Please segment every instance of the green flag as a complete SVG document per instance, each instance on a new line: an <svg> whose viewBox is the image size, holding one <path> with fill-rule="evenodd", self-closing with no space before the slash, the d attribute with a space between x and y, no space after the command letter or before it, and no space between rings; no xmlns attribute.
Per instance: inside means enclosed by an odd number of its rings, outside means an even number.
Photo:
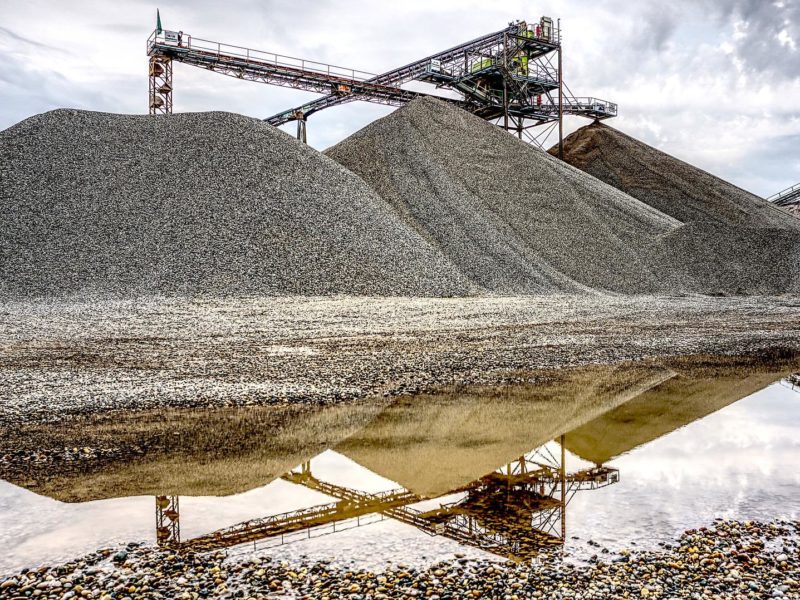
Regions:
<svg viewBox="0 0 800 600"><path fill-rule="evenodd" d="M156 32L157 34L161 34L163 30L162 31L162 26L161 22L159 9L157 9L157 15Z"/></svg>

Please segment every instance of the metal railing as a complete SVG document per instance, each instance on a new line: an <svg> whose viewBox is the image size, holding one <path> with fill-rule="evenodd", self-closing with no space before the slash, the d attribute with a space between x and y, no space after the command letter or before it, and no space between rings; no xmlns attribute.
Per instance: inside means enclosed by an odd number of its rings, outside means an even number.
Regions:
<svg viewBox="0 0 800 600"><path fill-rule="evenodd" d="M288 68L333 77L350 80L354 82L363 82L376 77L374 73L288 56L266 51L259 50L197 38L184 34L179 41L168 41L165 30L160 33L154 30L148 38L147 45L147 51L149 55L158 48L168 49L172 52L190 52L195 51L213 55L223 58L231 58L243 61L247 64L269 65Z"/></svg>
<svg viewBox="0 0 800 600"><path fill-rule="evenodd" d="M618 108L617 104L608 101L593 97L573 97L565 96L564 106L568 108L602 112L610 114L616 115Z"/></svg>
<svg viewBox="0 0 800 600"><path fill-rule="evenodd" d="M767 202L778 203L784 199L800 199L800 182L774 195L767 198Z"/></svg>

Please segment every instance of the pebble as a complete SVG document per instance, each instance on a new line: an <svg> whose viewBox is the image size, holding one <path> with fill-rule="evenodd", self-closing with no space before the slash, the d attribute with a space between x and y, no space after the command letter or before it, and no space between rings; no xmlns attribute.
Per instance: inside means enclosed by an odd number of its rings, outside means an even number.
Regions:
<svg viewBox="0 0 800 600"><path fill-rule="evenodd" d="M687 531L670 550L627 552L627 562L596 562L585 565L564 560L559 550L539 557L536 561L521 563L455 558L423 569L389 564L382 572L336 567L327 562L272 562L271 557L247 554L228 557L224 552L188 553L179 557L147 546L130 548L124 564L115 560L118 552L103 550L76 561L13 575L0 582L0 597L73 598L77 596L101 600L118 600L142 598L178 598L185 600L214 597L260 600L274 598L371 600L415 597L439 600L474 598L517 600L536 598L571 599L656 599L739 600L763 598L800 599L800 523L781 521L762 523L717 520L713 529ZM72 590L61 592L65 581L72 583Z"/></svg>

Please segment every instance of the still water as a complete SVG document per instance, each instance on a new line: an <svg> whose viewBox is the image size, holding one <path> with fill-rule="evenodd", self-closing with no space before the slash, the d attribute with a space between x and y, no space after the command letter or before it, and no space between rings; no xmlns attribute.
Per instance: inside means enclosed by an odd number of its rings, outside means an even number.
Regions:
<svg viewBox="0 0 800 600"><path fill-rule="evenodd" d="M308 558L378 569L389 562L422 565L457 555L528 561L556 553L577 561L630 547L651 548L670 541L683 530L710 524L715 517L745 519L800 518L800 388L794 387L786 365L723 364L642 364L547 373L515 386L451 390L447 393L310 411L274 419L260 412L253 426L244 410L224 422L193 414L190 425L152 443L148 427L137 424L138 445L153 451L67 470L46 460L33 475L0 482L0 573L76 557L100 548L136 541L195 550L266 553L281 559Z"/></svg>

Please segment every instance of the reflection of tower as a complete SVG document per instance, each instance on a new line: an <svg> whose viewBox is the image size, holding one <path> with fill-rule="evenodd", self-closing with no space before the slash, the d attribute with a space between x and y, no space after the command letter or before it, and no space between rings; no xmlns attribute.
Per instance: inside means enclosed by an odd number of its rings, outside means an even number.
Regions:
<svg viewBox="0 0 800 600"><path fill-rule="evenodd" d="M564 439L562 435L560 458L544 446L471 483L451 491L446 495L461 494L461 498L431 510L418 510L412 506L426 499L404 488L374 494L323 481L313 475L310 461L284 475L283 479L336 498L335 502L248 521L182 542L179 535L177 497L157 497L157 521L159 544L173 544L182 549L203 551L268 540L281 544L344 530L388 518L413 526L428 534L440 536L514 560L525 560L535 556L545 548L563 544L566 533L565 507L577 491L611 485L619 480L617 469L600 467L567 474L564 462Z"/></svg>
<svg viewBox="0 0 800 600"><path fill-rule="evenodd" d="M156 508L156 536L158 545L168 547L180 544L179 500L179 496L157 496L155 500Z"/></svg>
<svg viewBox="0 0 800 600"><path fill-rule="evenodd" d="M424 515L443 523L436 531L441 534L452 530L471 535L474 539L469 544L511 558L521 559L533 557L544 547L563 544L566 536L566 507L577 491L595 489L619 482L619 472L615 469L602 466L567 474L565 463L564 436L561 436L559 456L553 454L547 446L539 448L465 487L466 496L457 502L444 505L437 511L432 511Z"/></svg>

